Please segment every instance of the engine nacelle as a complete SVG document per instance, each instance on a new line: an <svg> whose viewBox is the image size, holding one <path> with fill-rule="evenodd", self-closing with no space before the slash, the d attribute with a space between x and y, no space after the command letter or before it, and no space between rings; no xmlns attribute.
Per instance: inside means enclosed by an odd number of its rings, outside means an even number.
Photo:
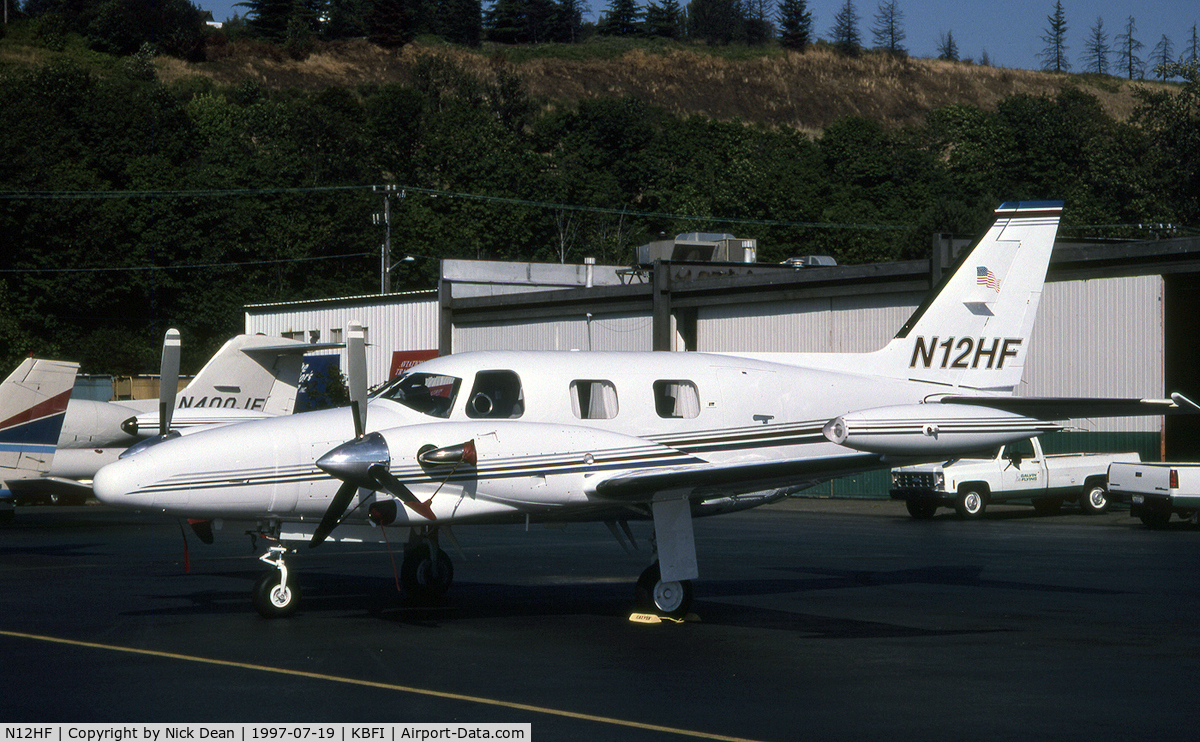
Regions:
<svg viewBox="0 0 1200 742"><path fill-rule="evenodd" d="M985 407L933 403L876 408L853 412L834 419L824 426L823 432L827 439L837 444L863 452L907 456L948 456L988 449L1063 428L1060 424Z"/></svg>

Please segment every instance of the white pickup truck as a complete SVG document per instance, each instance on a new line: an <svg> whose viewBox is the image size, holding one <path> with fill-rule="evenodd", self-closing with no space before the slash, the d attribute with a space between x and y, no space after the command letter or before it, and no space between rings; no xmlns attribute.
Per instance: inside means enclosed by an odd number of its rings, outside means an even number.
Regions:
<svg viewBox="0 0 1200 742"><path fill-rule="evenodd" d="M939 506L954 507L961 518L981 517L989 503L1023 499L1031 500L1034 507L1041 515L1057 512L1065 501L1078 501L1085 514L1103 512L1108 506L1106 483L1108 467L1115 461L1141 461L1138 453L1098 454L1044 454L1039 441L1033 438L977 454L970 455L944 463L901 467L892 470L891 498L905 501L909 514L918 519L931 518Z"/></svg>
<svg viewBox="0 0 1200 742"><path fill-rule="evenodd" d="M1115 463L1110 465L1108 473L1111 491L1114 497L1129 502L1131 515L1140 518L1145 525L1151 528L1165 528L1173 513L1185 519L1195 520L1200 512L1200 463L1176 463L1148 462L1144 463Z"/></svg>

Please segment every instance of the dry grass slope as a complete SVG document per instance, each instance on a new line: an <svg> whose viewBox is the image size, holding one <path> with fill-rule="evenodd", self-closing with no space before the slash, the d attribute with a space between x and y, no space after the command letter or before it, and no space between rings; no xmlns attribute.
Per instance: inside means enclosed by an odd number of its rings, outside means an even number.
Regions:
<svg viewBox="0 0 1200 742"><path fill-rule="evenodd" d="M815 134L839 118L855 114L897 126L920 123L931 109L956 102L990 109L1001 99L1016 94L1051 96L1070 84L1096 96L1111 116L1124 121L1135 107L1135 85L1118 78L1095 78L873 54L850 59L820 47L804 53L782 52L735 60L700 49L630 50L612 58L533 58L509 62L503 49L467 50L449 47L411 44L398 51L384 50L361 41L325 45L302 61L240 45L230 45L207 62L194 65L163 57L158 60L160 76L165 82L197 74L229 86L251 78L272 89L292 87L306 89L406 81L415 61L426 55L444 56L486 77L501 67L520 74L533 98L547 106L571 106L584 99L612 96L631 96L680 114L792 127Z"/></svg>

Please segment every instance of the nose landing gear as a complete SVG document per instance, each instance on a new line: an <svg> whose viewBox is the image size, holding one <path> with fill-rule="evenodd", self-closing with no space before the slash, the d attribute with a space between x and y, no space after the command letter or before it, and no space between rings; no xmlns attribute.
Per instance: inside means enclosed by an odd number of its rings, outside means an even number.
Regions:
<svg viewBox="0 0 1200 742"><path fill-rule="evenodd" d="M289 573L283 556L289 551L288 547L281 545L269 546L267 553L259 557L261 561L276 568L274 571L267 571L256 580L252 593L252 601L256 610L265 618L283 618L292 615L298 607L301 595L300 586L293 576L289 581Z"/></svg>

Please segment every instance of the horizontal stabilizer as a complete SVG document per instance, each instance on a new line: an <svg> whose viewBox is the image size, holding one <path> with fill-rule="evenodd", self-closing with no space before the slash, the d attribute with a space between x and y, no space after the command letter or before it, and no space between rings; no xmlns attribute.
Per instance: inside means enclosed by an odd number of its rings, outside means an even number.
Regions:
<svg viewBox="0 0 1200 742"><path fill-rule="evenodd" d="M1061 425L1043 420L1037 417L994 408L958 407L952 405L918 404L876 408L849 413L830 421L823 429L826 438L832 442L855 450L897 456L929 457L950 456L1007 444L1047 432L1062 429Z"/></svg>
<svg viewBox="0 0 1200 742"><path fill-rule="evenodd" d="M960 405L989 408L1037 418L1044 420L1060 420L1105 417L1120 417L1192 414L1200 413L1200 406L1183 395L1175 393L1168 399L1023 397L1002 397L953 395L940 398L938 402L947 405Z"/></svg>

